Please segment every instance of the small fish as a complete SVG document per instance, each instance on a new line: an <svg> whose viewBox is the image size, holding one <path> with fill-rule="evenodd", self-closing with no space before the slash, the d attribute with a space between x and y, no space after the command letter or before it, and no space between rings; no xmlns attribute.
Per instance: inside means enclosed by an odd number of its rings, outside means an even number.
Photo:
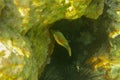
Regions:
<svg viewBox="0 0 120 80"><path fill-rule="evenodd" d="M70 57L72 55L70 46L67 40L64 36L60 31L51 30L54 38L57 43L67 49L67 50L69 54Z"/></svg>

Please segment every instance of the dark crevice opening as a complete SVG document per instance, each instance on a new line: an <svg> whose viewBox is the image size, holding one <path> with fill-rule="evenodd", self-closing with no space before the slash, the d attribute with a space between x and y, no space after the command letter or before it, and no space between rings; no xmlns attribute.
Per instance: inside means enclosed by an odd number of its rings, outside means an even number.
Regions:
<svg viewBox="0 0 120 80"><path fill-rule="evenodd" d="M50 64L47 64L44 71L43 71L42 75L39 80L88 80L88 76L89 78L90 76L89 70L87 74L85 69L83 72L83 70L78 72L77 67L77 66L81 66L81 68L86 67L85 62L86 60L99 51L99 50L102 45L102 44L106 44L108 42L107 29L104 24L102 19L103 19L103 17L102 15L99 19L95 20L89 19L84 17L74 20L65 20L65 19L55 22L50 29L57 30L58 30L63 33L66 38L68 41L72 50L72 55L73 56L69 57L66 49L56 43L55 42L55 46L53 54L52 53ZM101 24L102 22L103 24Z"/></svg>

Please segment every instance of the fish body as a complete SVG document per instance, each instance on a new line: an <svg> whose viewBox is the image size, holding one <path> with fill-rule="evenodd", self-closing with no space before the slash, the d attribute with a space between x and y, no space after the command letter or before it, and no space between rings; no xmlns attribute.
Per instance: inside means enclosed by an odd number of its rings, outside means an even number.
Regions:
<svg viewBox="0 0 120 80"><path fill-rule="evenodd" d="M69 54L70 57L72 55L70 46L67 40L61 32L59 31L52 30L52 33L55 40L58 44L67 49L67 50Z"/></svg>

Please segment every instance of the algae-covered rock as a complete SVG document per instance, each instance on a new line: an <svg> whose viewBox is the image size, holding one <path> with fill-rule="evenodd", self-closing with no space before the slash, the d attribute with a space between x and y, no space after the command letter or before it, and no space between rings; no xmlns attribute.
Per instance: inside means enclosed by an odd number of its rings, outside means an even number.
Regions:
<svg viewBox="0 0 120 80"><path fill-rule="evenodd" d="M24 37L23 37L19 34L13 31L11 31L11 29L7 27L7 28L2 24L0 24L1 25L0 28L0 72L1 70L0 75L1 75L0 78L2 80L27 80L25 79L34 80L38 80L36 79L37 75L35 71L36 69L35 61L33 57L32 56L32 50L30 46L31 46L31 45L28 40ZM32 70L34 67L34 69L31 73L31 68ZM32 75L33 73L34 75L34 76ZM34 66L33 64L34 62Z"/></svg>
<svg viewBox="0 0 120 80"><path fill-rule="evenodd" d="M105 0L105 2L101 0L101 3L97 5L92 5L97 2L96 0L92 0L93 2L88 6L88 10L86 10L86 13L88 18L83 17L74 21L75 20L71 21L62 20L56 23L57 24L53 26L58 28L55 29L59 29L62 33L63 32L70 42L69 42L71 47L73 56L70 58L66 57L66 55L61 53L66 53L61 47L57 46L56 47L53 56L52 54L52 59L50 64L45 67L45 71L44 71L40 80L119 80L120 78L120 43L119 45L120 37L120 33L119 16L119 12L120 6L119 8L120 3L119 0ZM87 19L89 18L93 18L97 20ZM105 5L104 8L105 9L103 9L103 5ZM104 10L103 13L100 11ZM98 17L98 15L100 15L102 16ZM93 17L92 13L93 14L95 15ZM102 7L98 7L101 5ZM91 12L92 14L88 14ZM98 14L97 15L97 11L98 11ZM62 68L62 69L60 68L61 66ZM92 10L89 9L91 8ZM97 10L94 9L99 9ZM64 60L64 64L63 62Z"/></svg>
<svg viewBox="0 0 120 80"><path fill-rule="evenodd" d="M90 4L87 8L84 14L85 16L89 18L96 19L101 15L102 15L104 7L104 0L97 0L99 1L95 0L92 0L92 2Z"/></svg>
<svg viewBox="0 0 120 80"><path fill-rule="evenodd" d="M0 14L1 16L1 12L5 5L4 4L4 0L0 0Z"/></svg>
<svg viewBox="0 0 120 80"><path fill-rule="evenodd" d="M29 29L27 34L30 39L30 41L31 41L34 52L34 57L36 58L37 62L37 63L39 67L40 72L42 72L43 69L41 67L45 66L47 60L46 58L50 56L53 50L53 45L54 45L52 37L52 35L49 30L50 27L52 27L48 25L51 24L59 20L64 19L76 19L82 16L86 10L87 6L90 4L91 0L61 0L60 1L58 0L47 1L39 0L32 0L30 4L31 5L30 10L30 14L29 12L30 18L29 23L32 24L28 27Z"/></svg>
<svg viewBox="0 0 120 80"><path fill-rule="evenodd" d="M22 31L23 30L23 26L21 26L22 24L22 19L19 12L17 8L14 4L13 0L4 0L4 8L2 10L0 19L0 23L4 24L4 26L12 28L16 30L17 31Z"/></svg>
<svg viewBox="0 0 120 80"><path fill-rule="evenodd" d="M98 19L100 15L102 15L104 8L105 1L103 0L98 1L94 0L0 0L0 49L1 47L0 53L0 57L1 65L4 65L0 67L1 72L0 74L0 78L4 80L37 80L39 74L39 76L40 76L44 69L44 68L52 53L54 48L54 41L53 36L50 31L50 30L52 26L50 25L57 21L63 19L67 19L72 20L83 17L84 16L93 19ZM112 18L115 18L112 20L119 22L119 18L115 17L116 12L118 14L117 16L119 17L119 8L117 11L112 8L108 1L108 3L107 7L111 7L108 9L104 9L109 13L104 15L106 16L107 15ZM78 39L82 39L79 41L82 41L87 45L92 43L93 39L92 34L88 37L84 31L83 33L87 36ZM111 26L107 33L110 35L114 26ZM98 29L99 28L94 28L93 27L94 31ZM96 32L93 34L97 35L98 33ZM85 40L83 39L87 39L87 42L84 42ZM104 30L105 25L103 28L102 30ZM102 23L97 23L98 25ZM85 23L84 23L82 24L87 24ZM116 26L119 27L119 26L120 25Z"/></svg>

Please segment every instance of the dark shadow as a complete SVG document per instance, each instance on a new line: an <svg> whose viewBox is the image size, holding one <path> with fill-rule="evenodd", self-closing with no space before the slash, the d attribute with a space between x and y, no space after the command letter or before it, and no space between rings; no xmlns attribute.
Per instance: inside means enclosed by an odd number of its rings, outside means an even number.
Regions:
<svg viewBox="0 0 120 80"><path fill-rule="evenodd" d="M92 74L91 73L89 69L88 71L88 67L85 63L86 60L99 51L99 49L102 45L102 44L106 43L108 39L107 40L107 35L106 31L107 29L104 24L102 19L103 19L103 16L101 16L98 20L94 20L83 17L78 19L69 21L70 20L62 20L58 21L53 24L52 25L51 29L58 30L63 33L66 38L68 41L71 47L72 51L72 55L73 56L69 57L66 49L56 43L55 44L55 48L53 54L52 53L50 64L46 65L44 72L42 74L41 78L38 80L87 80L91 77ZM80 66L81 70L78 71L77 66ZM103 24L101 24L102 22ZM89 79L90 80L92 79Z"/></svg>

